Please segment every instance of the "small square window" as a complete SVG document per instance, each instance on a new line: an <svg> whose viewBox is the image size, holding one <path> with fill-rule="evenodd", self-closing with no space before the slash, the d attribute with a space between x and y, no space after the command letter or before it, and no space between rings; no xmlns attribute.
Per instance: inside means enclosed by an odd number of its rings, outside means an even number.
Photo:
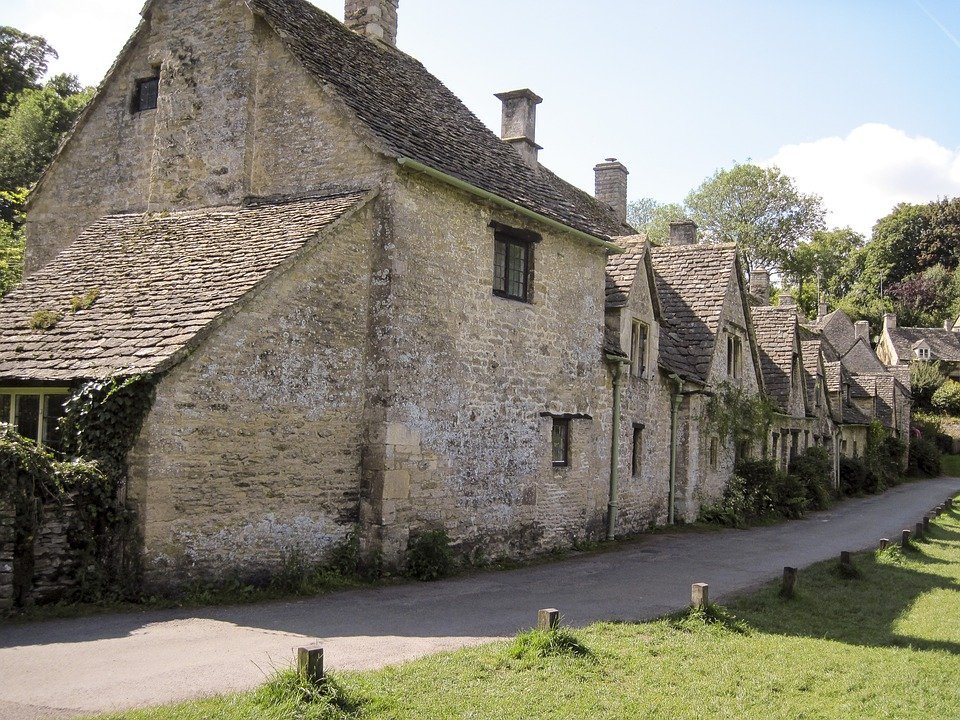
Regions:
<svg viewBox="0 0 960 720"><path fill-rule="evenodd" d="M552 428L552 462L554 466L569 466L569 419L561 418L554 418Z"/></svg>
<svg viewBox="0 0 960 720"><path fill-rule="evenodd" d="M649 331L647 325L639 321L633 321L632 325L631 346L631 374L636 377L642 377L646 371L647 366L648 344Z"/></svg>
<svg viewBox="0 0 960 720"><path fill-rule="evenodd" d="M540 238L537 234L526 230L514 229L495 223L494 244L494 268L493 291L495 295L530 303L533 271L533 244Z"/></svg>
<svg viewBox="0 0 960 720"><path fill-rule="evenodd" d="M136 81L136 86L133 101L133 112L138 113L157 108L159 89L159 75L153 77L140 79Z"/></svg>

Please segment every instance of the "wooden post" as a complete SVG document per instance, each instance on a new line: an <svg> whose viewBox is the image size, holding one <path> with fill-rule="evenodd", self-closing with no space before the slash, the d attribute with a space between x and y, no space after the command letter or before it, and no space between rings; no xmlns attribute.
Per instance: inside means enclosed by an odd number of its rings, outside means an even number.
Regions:
<svg viewBox="0 0 960 720"><path fill-rule="evenodd" d="M879 544L879 550L883 550L887 549L890 545L890 540L887 538L881 538Z"/></svg>
<svg viewBox="0 0 960 720"><path fill-rule="evenodd" d="M851 554L850 551L841 551L840 556L840 564L846 566L852 566Z"/></svg>
<svg viewBox="0 0 960 720"><path fill-rule="evenodd" d="M694 609L706 609L709 604L709 587L707 583L694 583L691 587L691 604Z"/></svg>
<svg viewBox="0 0 960 720"><path fill-rule="evenodd" d="M923 536L924 527L922 522L915 523L914 537L917 541L922 540Z"/></svg>
<svg viewBox="0 0 960 720"><path fill-rule="evenodd" d="M795 592L797 577L797 569L793 567L785 566L783 572L781 594L786 597L792 597Z"/></svg>
<svg viewBox="0 0 960 720"><path fill-rule="evenodd" d="M313 646L306 646L297 648L297 671L314 684L320 684L324 678L323 648L317 644Z"/></svg>
<svg viewBox="0 0 960 720"><path fill-rule="evenodd" d="M908 547L910 543L911 534L910 530L904 529L901 535L901 547L904 548Z"/></svg>
<svg viewBox="0 0 960 720"><path fill-rule="evenodd" d="M560 616L559 610L552 608L538 610L538 614L537 629L547 631L559 628Z"/></svg>
<svg viewBox="0 0 960 720"><path fill-rule="evenodd" d="M934 511L936 516L939 516L943 511L943 506L941 505L937 505Z"/></svg>
<svg viewBox="0 0 960 720"><path fill-rule="evenodd" d="M922 522L925 535L929 532L930 526L930 521L931 519L929 515L924 515Z"/></svg>

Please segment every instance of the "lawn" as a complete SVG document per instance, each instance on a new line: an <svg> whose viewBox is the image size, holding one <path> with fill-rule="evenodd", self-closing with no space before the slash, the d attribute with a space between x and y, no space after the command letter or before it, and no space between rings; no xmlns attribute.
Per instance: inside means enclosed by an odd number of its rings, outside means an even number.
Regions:
<svg viewBox="0 0 960 720"><path fill-rule="evenodd" d="M254 692L106 717L145 720L364 718L478 718L482 719L575 718L954 718L960 714L960 513L954 510L935 521L929 538L902 552L899 548L855 556L856 578L840 572L835 562L823 563L800 571L797 596L781 599L775 583L706 613L692 612L647 623L600 623L579 630L525 634L510 642L443 654L374 672L337 674L318 692L289 671Z"/></svg>
<svg viewBox="0 0 960 720"><path fill-rule="evenodd" d="M945 454L942 456L941 467L941 474L947 476L956 477L960 477L960 455L953 455Z"/></svg>

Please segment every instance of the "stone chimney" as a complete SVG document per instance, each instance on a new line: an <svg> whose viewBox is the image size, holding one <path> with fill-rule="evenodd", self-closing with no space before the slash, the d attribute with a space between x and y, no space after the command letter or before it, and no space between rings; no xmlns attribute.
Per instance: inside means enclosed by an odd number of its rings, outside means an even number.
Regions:
<svg viewBox="0 0 960 720"><path fill-rule="evenodd" d="M883 317L883 330L889 330L897 328L897 315L893 313L885 313Z"/></svg>
<svg viewBox="0 0 960 720"><path fill-rule="evenodd" d="M769 271L764 268L755 268L750 272L749 290L752 295L759 299L762 305L766 306L770 305L770 278Z"/></svg>
<svg viewBox="0 0 960 720"><path fill-rule="evenodd" d="M953 321L948 319L949 320L945 320L943 324L944 330L949 331L953 330Z"/></svg>
<svg viewBox="0 0 960 720"><path fill-rule="evenodd" d="M829 312L829 308L827 302L820 302L818 305L818 320L823 320Z"/></svg>
<svg viewBox="0 0 960 720"><path fill-rule="evenodd" d="M373 39L381 41L391 46L396 47L398 22L398 8L399 0L345 0L345 23L348 28L357 33Z"/></svg>
<svg viewBox="0 0 960 720"><path fill-rule="evenodd" d="M606 158L605 162L597 164L594 168L595 176L595 197L610 206L614 211L618 219L622 222L626 222L627 212L627 192L628 186L627 181L628 171L626 167L615 158Z"/></svg>
<svg viewBox="0 0 960 720"><path fill-rule="evenodd" d="M538 168L538 152L541 147L535 143L536 117L536 107L543 99L528 89L521 89L494 95L503 103L501 137L518 151L526 164L534 169Z"/></svg>
<svg viewBox="0 0 960 720"><path fill-rule="evenodd" d="M780 292L778 300L779 306L784 307L796 307L796 303L795 299L791 293L785 292Z"/></svg>
<svg viewBox="0 0 960 720"><path fill-rule="evenodd" d="M855 334L858 339L863 339L870 346L870 326L868 321L861 320L854 323L855 330Z"/></svg>
<svg viewBox="0 0 960 720"><path fill-rule="evenodd" d="M697 234L698 226L693 221L687 220L670 222L670 230L669 245L674 246L692 245L697 243Z"/></svg>

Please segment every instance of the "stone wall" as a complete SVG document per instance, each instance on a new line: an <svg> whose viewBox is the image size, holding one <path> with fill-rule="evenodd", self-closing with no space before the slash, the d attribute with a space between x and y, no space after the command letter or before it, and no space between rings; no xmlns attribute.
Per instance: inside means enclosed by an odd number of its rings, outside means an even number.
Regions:
<svg viewBox="0 0 960 720"><path fill-rule="evenodd" d="M292 563L315 563L356 524L361 460L365 431L363 422L371 245L376 201L314 241L293 267L265 281L236 313L158 383L155 402L130 458L129 498L142 522L147 585L181 585L193 579L215 580L234 577L255 581Z"/></svg>
<svg viewBox="0 0 960 720"><path fill-rule="evenodd" d="M14 547L15 517L13 507L0 499L0 612L12 609L14 600Z"/></svg>
<svg viewBox="0 0 960 720"><path fill-rule="evenodd" d="M55 602L62 598L77 587L80 558L70 544L68 530L74 522L75 506L69 502L62 505L50 504L43 507L40 521L35 537L33 551L33 576L31 588L29 592L31 601L40 604Z"/></svg>
<svg viewBox="0 0 960 720"><path fill-rule="evenodd" d="M364 519L378 535L388 559L400 558L410 534L442 526L463 552L520 557L601 535L606 508L612 395L602 355L605 252L582 241L541 228L524 219L482 205L470 197L415 174L403 174L394 195L394 233L380 273L389 287L374 305L374 325L390 329L378 341L377 362L389 368L384 397L382 432L373 438L365 467L369 490ZM534 277L531 303L506 299L493 295L493 221L543 233L534 250ZM567 468L551 465L551 413L590 416L571 420L571 462Z"/></svg>

